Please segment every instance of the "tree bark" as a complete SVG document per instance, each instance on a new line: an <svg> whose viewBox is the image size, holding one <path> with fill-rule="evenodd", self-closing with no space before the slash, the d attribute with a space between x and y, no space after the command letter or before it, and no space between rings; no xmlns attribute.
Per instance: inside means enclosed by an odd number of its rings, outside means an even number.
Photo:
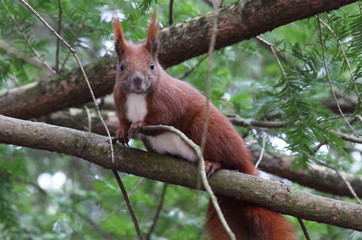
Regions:
<svg viewBox="0 0 362 240"><path fill-rule="evenodd" d="M49 125L44 123L36 123L7 117L0 115L0 142L10 144L58 152L79 157L106 168L116 169L120 171L161 181L188 187L195 188L197 183L197 167L190 162L126 147L115 145L115 163L111 162L110 146L106 137L87 132ZM335 225L341 227L362 231L362 206L346 202L326 198L302 192L282 183L267 180L257 177L244 174L234 171L220 170L210 178L210 183L215 193L236 198L242 200L249 201L277 212L294 216L309 220Z"/></svg>
<svg viewBox="0 0 362 240"><path fill-rule="evenodd" d="M321 166L313 165L308 169L304 169L292 170L291 166L292 158L288 156L273 156L264 152L263 159L260 163L260 169L267 172L292 181L297 183L326 193L330 193L334 195L353 197L353 196L342 179L332 170ZM362 176L355 175L344 172L340 172L351 185L357 196L362 197ZM260 151L251 151L254 161L260 157Z"/></svg>
<svg viewBox="0 0 362 240"><path fill-rule="evenodd" d="M304 169L292 170L291 165L293 160L290 156L284 155L273 156L265 152L259 166L260 170L285 178L302 185L308 187L327 193L335 195L353 197L345 184L339 176L332 170L325 167L313 165L308 169ZM42 117L38 120L49 124L81 130L89 130L86 113L80 109L71 109L69 113L62 112L58 112ZM362 176L355 175L344 172L340 172L347 179L358 196L362 198ZM117 117L114 112L103 112L103 117L111 133L114 133L119 126L119 122ZM105 129L98 117L96 113L91 113L92 122L91 127L91 132L99 134L106 135ZM254 164L260 155L260 151L256 150L251 150ZM279 122L275 122L276 127Z"/></svg>
<svg viewBox="0 0 362 240"><path fill-rule="evenodd" d="M297 20L309 17L322 12L333 10L356 1L352 0L331 1L327 0L314 1L306 0L248 0L248 1L237 2L229 6L220 9L217 41L214 48L218 49L248 39L275 28ZM86 84L79 70L79 69L43 81L7 91L0 92L0 114L25 119L46 115L52 112L89 102L91 98ZM207 52L209 40L212 30L212 12L161 30L159 35L160 41L159 60L165 68L172 66ZM112 56L106 56L87 66L86 71L88 75L96 97L100 97L112 92L116 73L114 65L116 59Z"/></svg>

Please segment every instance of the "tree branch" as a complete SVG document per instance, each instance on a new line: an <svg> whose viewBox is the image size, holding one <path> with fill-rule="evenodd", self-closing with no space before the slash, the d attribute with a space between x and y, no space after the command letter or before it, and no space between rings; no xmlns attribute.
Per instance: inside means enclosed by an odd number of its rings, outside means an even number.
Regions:
<svg viewBox="0 0 362 240"><path fill-rule="evenodd" d="M271 128L280 128L287 127L289 123L285 122L266 121L252 120L250 121L245 119L238 115L233 114L229 114L228 116L227 114L228 119L234 124L232 125L239 126L250 127L250 126L254 127ZM353 142L356 143L362 143L362 138L360 137L356 137L345 134L335 130L331 130L330 132L338 136L347 141Z"/></svg>
<svg viewBox="0 0 362 240"><path fill-rule="evenodd" d="M215 49L219 49L258 35L294 21L312 16L318 13L332 10L356 1L352 0L331 1L327 0L314 1L304 0L279 0L270 2L258 0L249 0L245 2L237 2L229 6L220 8L217 40L215 44ZM44 82L29 85L9 91L0 92L0 114L25 119L44 115L73 106L86 103L91 100L86 85L82 80L81 73L77 69L67 74L51 78ZM204 54L208 51L208 45L212 30L212 20L213 14L212 12L182 23L171 26L160 31L160 40L159 61L166 68L178 64L188 59ZM91 76L91 84L97 97L103 96L112 92L116 73L114 65L115 61L114 56L106 56L86 67L87 75Z"/></svg>
<svg viewBox="0 0 362 240"><path fill-rule="evenodd" d="M0 115L0 142L10 144L58 152L79 157L101 166L136 175L183 186L196 188L197 169L191 162L134 149L119 146L115 147L116 162L111 162L109 144L106 137L86 132L38 123L11 118ZM341 227L362 231L362 206L346 202L326 198L302 192L284 184L244 174L234 171L220 170L209 179L215 193L251 202L278 212L291 215L305 219L335 225Z"/></svg>
<svg viewBox="0 0 362 240"><path fill-rule="evenodd" d="M38 59L30 57L25 53L24 53L13 47L11 45L4 41L0 40L0 49L2 49L5 53L10 54L14 56L19 59L23 60L25 62L34 66L38 68L44 68L44 67L43 63L38 60Z"/></svg>
<svg viewBox="0 0 362 240"><path fill-rule="evenodd" d="M347 187L343 183L335 172L323 167L313 165L307 169L292 170L291 164L293 160L290 156L284 155L273 155L264 152L263 159L259 166L260 169L266 172L291 180L304 186L335 195L353 197ZM39 120L46 123L80 130L88 130L87 128L88 124L86 114L83 110L71 109L69 113L63 112L59 112L43 117ZM359 197L362 197L362 177L345 172L341 172L352 186ZM118 119L114 112L103 112L103 116L107 125L111 132L115 132L119 125ZM92 132L97 134L106 135L106 133L102 124L98 118L96 118L96 113L91 112L92 120ZM260 156L261 152L258 150L251 150L254 163ZM279 122L270 122L270 124L275 123L276 126ZM252 124L255 121L251 121Z"/></svg>
<svg viewBox="0 0 362 240"><path fill-rule="evenodd" d="M302 169L292 170L291 166L292 162L292 158L288 156L282 155L274 156L264 152L263 159L260 164L260 169L267 172L278 176L284 178L288 179L299 184L318 190L322 192L330 193L334 195L345 196L353 197L351 193L345 185L339 176L333 171L325 167L314 165L307 169ZM362 176L355 175L344 172L340 172L351 184L357 195L360 197L362 196ZM254 161L260 156L260 151L251 150Z"/></svg>

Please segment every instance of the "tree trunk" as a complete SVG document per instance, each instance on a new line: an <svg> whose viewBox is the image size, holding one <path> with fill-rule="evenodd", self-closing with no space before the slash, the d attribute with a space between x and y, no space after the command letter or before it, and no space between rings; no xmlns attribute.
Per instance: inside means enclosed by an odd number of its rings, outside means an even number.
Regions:
<svg viewBox="0 0 362 240"><path fill-rule="evenodd" d="M342 0L336 1L322 0L318 1L302 0L249 0L245 2L237 2L229 6L221 8L219 14L219 29L215 48L218 49L256 36L267 31L294 21L312 16L318 13L336 9L347 4L355 2L357 0ZM0 114L23 119L38 117L73 106L85 104L91 100L89 90L78 68L69 73L53 77L45 81L41 81L18 88L0 92ZM209 39L212 31L212 12L161 30L160 37L159 61L165 67L169 67L208 52ZM100 97L112 92L116 72L114 67L116 60L113 56L106 56L87 66L86 70L96 97Z"/></svg>

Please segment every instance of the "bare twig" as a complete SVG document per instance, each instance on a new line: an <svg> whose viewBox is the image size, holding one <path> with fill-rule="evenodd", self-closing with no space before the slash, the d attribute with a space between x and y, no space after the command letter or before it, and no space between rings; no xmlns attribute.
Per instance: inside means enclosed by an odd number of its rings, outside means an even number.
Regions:
<svg viewBox="0 0 362 240"><path fill-rule="evenodd" d="M92 228L94 230L104 239L107 240L116 240L117 238L110 233L105 230L102 228L90 218L85 214L84 214L77 209L75 207L71 210L75 213L80 217L86 221Z"/></svg>
<svg viewBox="0 0 362 240"><path fill-rule="evenodd" d="M141 240L143 239L142 236L137 220L130 202L123 184L118 174L117 170L113 169L112 170L112 171L116 179L121 190L125 201L127 206L136 230L139 240Z"/></svg>
<svg viewBox="0 0 362 240"><path fill-rule="evenodd" d="M181 80L185 78L195 70L208 56L206 53L205 55L201 57L197 63L191 68L186 71L183 76L182 76L178 79L182 79Z"/></svg>
<svg viewBox="0 0 362 240"><path fill-rule="evenodd" d="M173 23L173 6L174 0L170 0L169 7L169 25L170 27Z"/></svg>
<svg viewBox="0 0 362 240"><path fill-rule="evenodd" d="M235 240L235 236L232 232L226 221L224 216L223 215L219 205L217 199L210 186L206 175L204 160L202 152L200 147L196 144L183 133L177 129L171 126L159 125L155 125L153 126L142 126L140 130L140 132L150 130L162 130L169 131L169 132L177 134L181 139L193 149L197 156L199 165L199 172L201 175L201 179L205 189L209 195L212 203L222 224L232 240Z"/></svg>
<svg viewBox="0 0 362 240"><path fill-rule="evenodd" d="M125 203L126 204L124 200L121 204L110 213L101 220L95 224L98 226L102 224L102 223L106 221L117 212L124 207ZM129 192L128 197L130 198L134 193L136 189L137 189L144 179L145 178L140 177L139 179L133 187ZM82 232L82 234L78 234L75 236L79 239L86 234L91 231L95 229L92 228Z"/></svg>
<svg viewBox="0 0 362 240"><path fill-rule="evenodd" d="M99 117L101 120L107 132L107 133L109 140L111 151L112 162L114 163L114 153L112 139L108 128L104 121L99 109L99 105L97 104L95 96L89 81L82 64L80 60L75 52L76 52L56 31L40 16L38 12L33 9L28 3L23 0L19 0L22 4L30 10L44 25L68 48L73 55L77 62L81 70L86 82L92 97L95 106Z"/></svg>
<svg viewBox="0 0 362 240"><path fill-rule="evenodd" d="M201 174L201 178L204 186L209 194L214 207L218 215L218 216L231 240L235 240L236 238L234 234L231 230L225 219L217 202L216 196L215 196L210 187L206 177L204 161L203 156L202 156L205 148L207 136L210 113L210 106L211 84L211 78L213 58L213 53L215 46L218 31L218 27L219 9L217 4L217 0L212 0L213 6L213 24L212 33L209 46L208 55L208 60L207 79L205 95L206 95L206 108L204 126L201 140L199 161L198 163L199 171Z"/></svg>
<svg viewBox="0 0 362 240"><path fill-rule="evenodd" d="M277 122L269 121L251 120L247 120L243 118L238 115L227 115L228 118L234 125L239 126L250 127L271 128L281 128L285 127L290 126L287 122ZM362 143L362 139L360 137L356 137L345 134L335 130L331 130L332 133L338 136L347 141L357 143ZM336 118L334 117L330 118L325 119L327 120L331 120Z"/></svg>
<svg viewBox="0 0 362 240"><path fill-rule="evenodd" d="M348 59L341 41L339 39L335 32L333 31L331 27L320 18L319 17L317 14L316 17L320 23L322 23L332 34L335 38L339 45L342 53L344 57L344 58L349 70L351 78L354 88L355 91L359 101L361 101L361 99L357 86L352 70L350 63Z"/></svg>
<svg viewBox="0 0 362 240"><path fill-rule="evenodd" d="M222 8L223 6L224 0L221 0L220 5L219 3L219 8Z"/></svg>
<svg viewBox="0 0 362 240"><path fill-rule="evenodd" d="M311 239L308 232L306 227L302 219L301 218L297 218L299 223L301 226L304 234L307 240L311 240Z"/></svg>
<svg viewBox="0 0 362 240"><path fill-rule="evenodd" d="M17 58L23 60L23 61L32 65L38 68L44 68L44 64L37 59L35 58L30 57L26 54L11 46L11 45L4 41L0 40L0 48L8 54L14 55Z"/></svg>
<svg viewBox="0 0 362 240"><path fill-rule="evenodd" d="M88 131L91 132L92 132L92 118L89 108L86 106L84 106L84 108L87 114L88 120Z"/></svg>
<svg viewBox="0 0 362 240"><path fill-rule="evenodd" d="M218 21L219 11L218 6L216 0L212 0L213 6L213 24L212 33L209 46L208 55L208 64L206 84L206 89L205 93L206 97L206 108L204 124L203 132L201 140L201 151L203 154L205 148L207 132L208 130L210 104L211 86L211 77L213 58L213 53L215 46L218 29Z"/></svg>
<svg viewBox="0 0 362 240"><path fill-rule="evenodd" d="M335 171L336 173L342 180L346 185L349 190L353 196L357 201L360 204L362 204L361 200L359 198L349 182L339 171L337 168L331 166L324 162L323 162L312 156L311 155L311 159L318 163Z"/></svg>
<svg viewBox="0 0 362 240"><path fill-rule="evenodd" d="M146 240L150 240L151 238L151 236L154 230L156 225L159 218L159 216L163 207L164 199L165 199L166 191L168 185L169 184L165 183L164 184L160 198L160 202L159 202L153 222L150 228L146 237Z"/></svg>
<svg viewBox="0 0 362 240"><path fill-rule="evenodd" d="M260 164L261 161L263 157L265 149L266 137L266 135L263 135L262 138L262 147L260 155L258 160L255 165L255 169L257 169L259 164Z"/></svg>
<svg viewBox="0 0 362 240"><path fill-rule="evenodd" d="M55 71L58 72L59 72L59 56L60 44L60 40L61 39L57 38L56 51L56 56ZM62 17L62 9L61 0L58 0L59 13L58 26L58 34L61 35Z"/></svg>
<svg viewBox="0 0 362 240"><path fill-rule="evenodd" d="M315 17L317 18L318 22L318 26L320 41L322 49L322 58L328 81L332 95L337 106L339 112L343 118L348 127L354 132L357 137L359 135L347 120L344 115L343 111L342 111L340 106L337 100L336 94L333 88L332 82L330 77L326 61L325 56L325 47L322 35L321 24L320 18L319 18L317 14Z"/></svg>
<svg viewBox="0 0 362 240"><path fill-rule="evenodd" d="M84 20L77 32L77 35L76 35L72 44L73 46L79 37L86 24L85 25L85 21ZM71 52L69 51L66 56L60 68L59 69L60 72L64 67L70 56Z"/></svg>

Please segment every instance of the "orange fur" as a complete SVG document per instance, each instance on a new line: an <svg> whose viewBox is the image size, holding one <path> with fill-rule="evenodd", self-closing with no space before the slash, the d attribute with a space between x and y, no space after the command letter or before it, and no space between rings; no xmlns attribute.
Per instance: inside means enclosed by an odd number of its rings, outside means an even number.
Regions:
<svg viewBox="0 0 362 240"><path fill-rule="evenodd" d="M113 23L114 29L116 49L119 58L117 79L114 89L114 99L121 125L117 135L121 143L127 143L127 133L134 131L137 124L159 125L160 124L174 126L200 146L204 126L206 98L189 84L173 78L164 71L157 60L157 28L155 12L150 25L146 42L142 44L130 44L125 42L122 29L118 19ZM228 197L218 196L220 206L226 218L238 240L296 240L291 224L282 216L274 212L247 202L233 199ZM255 175L254 167L250 160L250 155L243 140L229 121L214 105L210 104L209 124L204 153L205 160L218 163L224 168L238 170L247 174ZM209 205L206 226L210 240L225 240L229 239L212 205ZM147 112L144 118L131 121L127 116L128 107L127 100L128 95L141 94L140 101L147 101ZM158 151L157 146L151 145L149 136L162 136L163 131L143 133L142 140L149 151ZM143 84L147 87L140 92L131 89Z"/></svg>

